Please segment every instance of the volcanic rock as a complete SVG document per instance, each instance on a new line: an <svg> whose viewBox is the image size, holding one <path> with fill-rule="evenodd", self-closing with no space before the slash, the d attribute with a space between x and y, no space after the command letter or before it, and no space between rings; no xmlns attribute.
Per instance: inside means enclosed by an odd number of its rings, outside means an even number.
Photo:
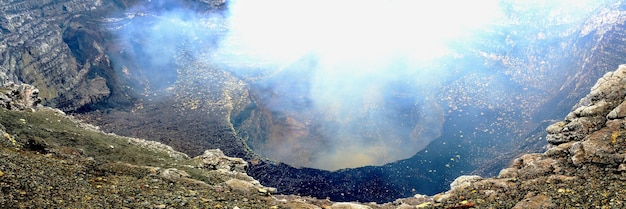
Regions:
<svg viewBox="0 0 626 209"><path fill-rule="evenodd" d="M235 158L224 155L222 151L218 149L214 149L210 150L206 150L203 155L198 156L193 159L201 162L201 164L197 166L200 168L205 168L217 170L230 171L240 172L245 173L248 165L247 162L240 158Z"/></svg>
<svg viewBox="0 0 626 209"><path fill-rule="evenodd" d="M461 176L457 178L450 184L451 190L457 190L464 189L470 185L471 183L479 180L483 178L481 177L476 175L472 175L470 176Z"/></svg>
<svg viewBox="0 0 626 209"><path fill-rule="evenodd" d="M591 92L578 103L564 121L553 124L547 128L548 135L546 140L550 143L556 145L571 141L580 141L587 135L604 127L607 119L614 119L623 117L622 106L620 105L626 95L626 88L623 84L626 80L626 66L620 66L617 71L607 73L592 87Z"/></svg>
<svg viewBox="0 0 626 209"><path fill-rule="evenodd" d="M468 208L476 207L495 208L589 208L595 206L605 206L619 208L626 206L625 197L621 192L626 185L623 175L626 162L626 119L619 117L609 117L626 99L622 89L613 87L626 86L626 82L619 75L626 70L626 64L597 82L589 95L581 100L564 120L556 123L546 130L551 134L558 135L572 130L563 128L577 119L589 117L606 119L589 124L585 133L572 129L582 139L554 144L547 152L521 155L496 178L482 178L478 176L461 176L451 184L451 190L431 197L419 195L384 204L347 202L338 202L293 196L284 198L271 196L273 188L265 187L244 172L248 164L242 159L225 156L220 150L206 150L203 155L191 159L182 153L176 154L171 147L157 143L103 133L89 126L79 125L77 121L59 111L42 108L32 111L16 108L9 111L7 104L0 111L0 120L3 137L0 144L0 157L7 160L0 161L0 186L4 195L0 199L3 206L25 207L88 206L88 205L134 207L202 206L239 208L248 207L277 208L282 205L309 208ZM27 100L11 98L30 108L37 100L36 95L19 93L10 95L29 95ZM33 86L20 85L16 89L37 92ZM59 190L72 195L58 196ZM74 199L70 198L78 195L85 198Z"/></svg>
<svg viewBox="0 0 626 209"><path fill-rule="evenodd" d="M40 107L41 99L39 96L39 90L34 87L30 85L24 84L16 84L11 82L3 85L0 89L0 107L11 110L24 110L28 108L33 109Z"/></svg>
<svg viewBox="0 0 626 209"><path fill-rule="evenodd" d="M580 27L569 28L558 21L551 23L565 29L550 41L566 40L554 48L532 44L540 41L538 36L522 29L510 34L497 32L483 41L484 46L493 46L494 50L481 51L472 48L470 57L480 57L485 59L456 59L448 68L466 68L471 63L485 63L495 69L506 69L502 76L528 90L491 100L484 100L486 93L492 93L494 77L475 74L464 76L442 89L439 100L448 102L453 111L447 119L449 124L454 125L462 118L478 118L468 114L475 112L501 114L507 116L495 116L494 120L471 121L473 126L460 141L457 134L441 137L455 140L436 141L428 154L421 153L417 157L381 168L364 168L334 173L301 169L261 160L247 149L243 141L261 138L244 134L245 130L235 130L238 122L247 122L261 134L266 130L265 117L269 111L260 110L251 100L244 82L213 68L212 73L192 75L186 71L208 68L191 64L176 72L181 74L174 94L178 95L157 105L149 106L148 100L135 92L155 93L146 75L145 66L139 66L136 59L123 64L112 62L111 56L120 56L120 47L114 44L110 32L102 28L103 22L114 26L127 22L105 22L112 13L124 11L138 2L133 0L89 1L73 0L51 1L12 1L0 2L0 83L29 83L38 86L43 103L69 111L100 109L103 113L93 118L114 118L100 123L108 131L165 142L192 156L202 155L204 150L218 148L232 156L243 157L259 166L250 165L251 174L287 193L299 193L350 201L357 199L386 201L414 195L415 191L440 192L460 171L447 171L447 163L424 165L422 159L458 152L464 155L450 166L468 166L462 172L470 172L477 167L495 164L496 172L521 152L542 150L545 143L543 131L522 140L518 137L537 127L534 122L563 117L574 103L587 93L590 83L622 61L626 47L623 43L625 15L620 5L603 10ZM574 165L585 167L590 161L611 165L621 158L611 146L620 142L622 132L610 132L606 142L582 142L587 135L602 129L602 124L620 124L608 121L624 118L620 100L613 102L608 99L591 99L582 104L565 120L549 127L549 142L555 146L543 155L526 156L513 167L501 172L500 177L512 180L550 173L564 173L562 162L552 158L569 158ZM470 138L475 128L489 132L503 133ZM225 1L202 1L209 6L221 6ZM184 159L187 155L171 151L166 155ZM478 104L482 109L464 109L467 104ZM45 148L53 147L55 143L32 143ZM126 115L109 114L130 107ZM449 153L434 153L451 147L459 147ZM511 153L495 157L494 150ZM428 173L428 167L438 167L439 172ZM493 140L484 144L474 143L484 138ZM151 0L156 5L163 5L166 1ZM458 143L441 149L436 145ZM79 153L80 148L72 148L70 153ZM493 194L496 190L484 190L485 194ZM622 163L617 170L623 170L626 164ZM507 41L500 45L496 40ZM497 161L485 163L485 159ZM432 182L427 187L423 182ZM516 47L509 50L509 44ZM116 144L112 150L119 150ZM489 153L479 156L475 153Z"/></svg>
<svg viewBox="0 0 626 209"><path fill-rule="evenodd" d="M97 15L104 6L102 1L65 0L52 2L42 1L3 1L0 5L1 34L0 45L0 65L1 83L13 82L18 83L23 82L39 86L41 96L47 103L54 104L64 103L69 107L77 107L94 101L85 99L102 99L103 95L93 92L87 88L97 85L97 83L86 85L93 78L90 74L97 69L108 65L108 60L104 54L99 43L94 41L100 39L93 36L97 33L82 24L76 23L88 15ZM83 34L80 38L68 33L80 26ZM86 52L79 57L75 56L80 52ZM80 47L73 47L80 43ZM98 88L107 88L106 85Z"/></svg>
<svg viewBox="0 0 626 209"><path fill-rule="evenodd" d="M100 34L89 22L101 21L108 30L131 24L142 15L149 14L159 17L158 12L132 11L126 15L105 15L111 18L76 19L64 35L77 54L100 55L94 42L102 46L109 57L120 56L122 61L111 58L111 65L121 65L116 73L104 70L96 75L106 79L111 95L105 98L93 97L92 102L103 101L94 106L82 105L83 110L93 110L85 118L107 131L139 138L148 138L168 144L191 156L203 155L204 150L219 148L227 155L241 157L250 162L248 172L265 184L276 187L285 194L304 194L341 201L372 201L387 202L421 193L430 195L444 191L455 177L471 173L494 177L521 153L545 151L545 129L551 123L564 117L575 103L586 94L595 80L622 62L626 46L623 40L626 29L623 5L615 4L594 12L591 17L584 17L582 23L573 23L557 17L541 18L541 28L519 27L519 23L531 21L535 23L537 13L531 14L511 8L511 17L520 18L512 20L514 24L504 23L502 30L494 31L459 53L463 55L446 62L445 69L455 69L441 73L454 75L432 94L432 100L440 104L446 115L443 135L426 147L427 152L420 152L409 159L395 162L382 167L367 167L331 172L299 168L264 159L252 151L264 150L262 146L272 147L298 141L292 138L272 144L273 133L292 133L296 136L311 135L301 126L317 118L298 113L294 115L277 112L271 107L279 93L264 85L255 86L255 81L268 75L252 75L229 73L229 69L220 69L196 60L193 53L176 53L176 64L166 72L175 75L175 81L161 91L155 91L150 81L148 67L139 65L137 60L124 60L124 55L141 54L143 47L149 47L141 39L144 32L136 32L139 36L114 42L130 42L135 44L108 45L106 41L100 43L94 34ZM602 116L592 116L612 104L600 103L591 108L579 109L580 119L575 123L563 122L547 130L554 136L550 139L565 151L570 146L560 146L581 139L575 134L562 132L563 128L575 129L603 122ZM301 146L298 157L305 160L317 151L308 146ZM68 110L76 109L72 102L89 101L81 97L70 97L80 99L57 103ZM135 101L127 88L139 89L143 97ZM517 170L509 169L500 176L518 177ZM315 136L306 142L321 143ZM133 2L116 4L130 8ZM410 97L422 97L411 92L405 93ZM420 117L402 121L423 121ZM105 95L107 91L101 89L96 95ZM302 101L306 101L306 95L297 95ZM375 135L390 136L381 132L371 133ZM554 152L558 156L570 152ZM555 27L557 32L545 33ZM290 86L286 85L287 92L292 92ZM473 68L478 72L463 70ZM304 78L299 71L292 71ZM198 9L204 14L208 10Z"/></svg>
<svg viewBox="0 0 626 209"><path fill-rule="evenodd" d="M121 71L119 63L112 62L110 56L119 56L113 52L119 52L110 32L102 26L106 24L105 17L112 14L121 13L141 2L136 0L111 0L101 1L79 0L44 1L25 1L9 0L0 3L0 68L0 84L11 82L32 84L39 88L43 103L68 111L74 111L81 108L88 109L103 102L116 106L129 106L138 96L134 89L150 88L148 78L142 77L143 73L138 60L130 60L126 67L136 70L130 78L117 74ZM205 8L219 7L225 4L223 0L202 0L195 3ZM171 2L157 1L150 1L149 6L171 4Z"/></svg>
<svg viewBox="0 0 626 209"><path fill-rule="evenodd" d="M166 145L156 142L104 133L69 116L57 109L37 106L38 97L34 93L37 89L29 85L6 84L3 88L3 102L0 106L0 194L0 205L9 208L39 208L62 207L99 208L167 208L171 207L236 208L269 208L276 207L277 202L268 195L276 190L263 186L245 173L246 162L239 158L226 157L220 150L207 150L204 155L192 159Z"/></svg>
<svg viewBox="0 0 626 209"><path fill-rule="evenodd" d="M360 204L351 203L339 202L341 203L336 203L331 206L330 208L333 209L371 209L371 207L362 205Z"/></svg>
<svg viewBox="0 0 626 209"><path fill-rule="evenodd" d="M555 146L543 153L526 154L518 158L507 168L502 170L498 177L465 181L466 177L462 177L454 182L468 182L461 187L455 185L453 189L434 197L445 207L464 207L469 205L478 207L535 208L562 208L581 207L585 208L596 206L624 207L626 203L622 201L623 195L615 193L615 189L624 186L623 179L624 164L626 160L625 121L623 117L616 116L621 110L621 105L626 99L626 65L622 65L614 72L608 73L595 84L588 95L575 105L572 112L562 121L557 122L547 128L548 136L547 141Z"/></svg>
<svg viewBox="0 0 626 209"><path fill-rule="evenodd" d="M557 206L553 203L551 198L545 195L539 195L528 198L525 199L517 203L513 208L514 209L535 208L554 208Z"/></svg>

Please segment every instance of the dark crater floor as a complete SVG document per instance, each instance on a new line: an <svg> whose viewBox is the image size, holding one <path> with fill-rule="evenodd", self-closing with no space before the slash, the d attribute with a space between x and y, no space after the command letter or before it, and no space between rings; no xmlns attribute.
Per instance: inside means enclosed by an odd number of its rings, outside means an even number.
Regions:
<svg viewBox="0 0 626 209"><path fill-rule="evenodd" d="M488 147L490 140L484 140L482 144L467 145L468 141L462 141L449 132L433 142L426 149L411 158L382 166L369 166L332 172L308 168L297 168L281 163L265 160L252 152L235 133L231 125L223 120L225 114L218 112L209 112L198 109L185 108L172 97L155 102L144 102L140 105L128 110L107 109L87 112L74 115L83 120L97 125L107 132L112 132L122 135L143 138L163 142L191 156L200 155L205 149L218 148L230 156L242 157L250 163L248 173L266 185L279 188L279 193L307 195L339 201L387 202L417 194L434 194L449 189L449 183L460 175L469 174L479 167L486 173L493 175L502 167L508 164L507 160L515 155L482 151L471 148L482 146ZM464 126L471 130L472 122L457 118L448 118L445 126ZM494 161L486 161L476 164L475 159L480 155L489 155L501 159ZM537 148L533 147L529 152Z"/></svg>
<svg viewBox="0 0 626 209"><path fill-rule="evenodd" d="M514 97L500 109L486 109L463 103L463 108L447 111L442 136L431 142L427 147L410 158L383 165L340 170L332 172L307 168L298 168L265 159L255 154L245 143L234 124L263 112L255 107L253 96L246 95L250 89L241 90L246 84L241 80L235 79L224 70L218 70L203 66L193 60L172 60L178 69L170 69L170 86L155 88L148 83L135 82L164 79L150 76L150 66L140 65L138 60L128 60L137 65L127 65L133 73L144 72L140 78L125 78L121 71L115 71L107 83L112 89L110 96L98 104L82 108L74 112L75 116L100 127L105 131L127 136L136 137L163 142L191 156L199 155L206 149L220 148L226 155L243 158L250 163L248 174L267 186L276 187L279 193L305 195L337 201L388 202L399 198L422 194L432 195L449 189L449 183L460 175L477 174L487 177L496 175L499 170L509 164L510 160L523 153L543 151L545 144L545 127L555 120L561 120L599 77L622 63L626 46L623 40L626 28L621 22L615 24L605 33L591 33L583 37L570 37L573 41L562 44L568 46L565 54L558 51L543 52L544 46L532 43L512 49L502 50L499 60L491 60L476 53L452 61L446 66L451 69L485 68L484 72L458 74L463 70L451 71L456 76L440 91L442 97L449 93L464 101L481 101L480 94L474 95L466 92L472 89L480 89L480 82L472 83L472 78L493 77L495 73L507 81L538 87L537 92L545 97L524 100L532 106L537 103L542 105L536 109L523 108L522 100ZM551 74L536 76L527 64L505 64L508 59L523 63L545 60L553 64ZM132 104L116 102L115 98L126 102L126 92L115 91L129 86L135 89L152 87L159 95L149 93L130 96ZM501 121L502 112L512 113L505 119L512 123L495 125L492 132L475 131L478 125L490 125L492 121ZM505 72L493 73L492 69L519 69L525 77L518 78ZM105 53L111 58L127 56L121 52L112 50ZM523 91L518 92L520 98L536 95ZM485 46L467 46L489 48L493 40L484 40ZM141 52L142 44L135 44L135 54ZM453 84L458 84L460 88L449 92L446 88L455 89ZM529 121L519 121L523 113ZM503 41L504 33L495 33ZM112 82L113 78L122 80L118 83ZM233 99L223 100L224 95ZM528 37L518 37L520 41ZM471 48L467 52L477 52ZM523 74L527 70L532 73Z"/></svg>

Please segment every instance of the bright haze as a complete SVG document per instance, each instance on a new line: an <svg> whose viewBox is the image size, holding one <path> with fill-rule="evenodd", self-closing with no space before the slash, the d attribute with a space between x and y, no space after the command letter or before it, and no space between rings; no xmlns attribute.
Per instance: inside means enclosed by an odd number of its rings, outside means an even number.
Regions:
<svg viewBox="0 0 626 209"><path fill-rule="evenodd" d="M268 140L271 144L255 151L272 159L297 166L305 166L331 170L369 165L378 165L410 157L423 148L432 140L439 137L444 120L443 110L430 94L430 89L439 87L439 81L447 76L445 70L437 69L441 58L454 52L446 45L452 40L470 38L475 31L483 30L500 16L497 1L482 1L478 3L469 3L465 1L440 1L425 3L413 1L297 1L273 0L269 1L232 1L229 5L228 34L213 55L215 60L225 60L226 68L250 75L249 71L262 71L262 79L254 81L274 92L273 101L264 104L270 109L283 113L301 125L310 126L305 132L294 131L273 135ZM481 8L474 11L467 8ZM449 4L457 4L450 9Z"/></svg>
<svg viewBox="0 0 626 209"><path fill-rule="evenodd" d="M132 16L132 22L113 32L120 36L129 36L130 31L147 31L144 43L154 49L146 49L152 67L176 55L182 39L193 46L181 46L201 62L229 72L245 81L258 108L267 112L268 130L248 140L248 145L261 156L298 167L310 167L329 170L384 164L411 157L443 134L446 118L453 107L447 101L455 100L454 95L441 99L441 91L460 76L472 71L484 71L485 69L450 67L450 62L468 52L488 54L479 50L466 50L478 40L485 42L484 34L494 35L504 25L518 24L516 18L508 15L506 10L535 12L551 11L541 15L555 19L562 16L564 21L580 21L575 18L586 11L589 1L426 1L404 0L373 1L365 0L320 1L270 0L227 0L226 11L219 13L197 13L181 7L158 13L139 8L141 16ZM498 81L496 85L485 85L496 90L480 99L497 104L496 98L507 94L509 81ZM538 34L549 36L549 32L531 25L518 25ZM455 89L463 93L471 90Z"/></svg>

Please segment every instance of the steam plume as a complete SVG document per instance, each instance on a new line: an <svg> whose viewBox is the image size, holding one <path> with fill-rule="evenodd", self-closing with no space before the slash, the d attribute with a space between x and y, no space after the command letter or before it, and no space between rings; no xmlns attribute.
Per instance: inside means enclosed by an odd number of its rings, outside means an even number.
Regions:
<svg viewBox="0 0 626 209"><path fill-rule="evenodd" d="M428 4L419 4L413 1L273 1L232 1L229 8L227 37L221 42L220 48L211 54L213 60L224 60L217 63L240 74L248 74L261 70L264 76L254 82L268 87L273 94L272 101L265 102L268 108L283 114L293 123L282 122L288 127L267 139L270 145L257 145L257 151L270 158L298 166L305 166L333 170L343 168L382 164L410 157L440 135L445 115L430 90L439 87L438 81L445 79L448 73L443 69L435 69L437 58L449 55L448 40L469 37L473 31L481 28L497 15L495 1L483 1L481 6L490 12L467 10L465 6L449 7L450 2L432 2ZM454 1L456 5L469 3ZM300 123L313 120L307 124Z"/></svg>
<svg viewBox="0 0 626 209"><path fill-rule="evenodd" d="M305 166L331 170L369 165L378 165L410 157L441 135L446 111L435 92L460 69L447 68L445 58L458 56L451 44L469 40L479 32L489 30L496 20L503 18L501 1L431 1L426 3L412 0L366 1L361 0L319 1L269 0L259 1L228 0L228 10L221 14L201 13L183 8L155 12L153 8L135 8L129 23L114 29L115 33L129 41L135 33L145 33L141 41L150 66L163 66L171 61L181 43L192 43L184 48L202 61L233 73L248 83L256 95L258 105L272 112L272 127L265 142L251 145L256 151L269 158L297 166Z"/></svg>

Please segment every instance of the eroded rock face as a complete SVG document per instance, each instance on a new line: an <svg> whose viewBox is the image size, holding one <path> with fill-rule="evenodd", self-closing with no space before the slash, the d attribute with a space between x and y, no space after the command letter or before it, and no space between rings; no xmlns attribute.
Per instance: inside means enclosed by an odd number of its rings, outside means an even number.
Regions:
<svg viewBox="0 0 626 209"><path fill-rule="evenodd" d="M26 84L5 83L0 89L0 107L11 110L24 110L28 108L34 109L40 106L41 100L39 96L39 90L33 86Z"/></svg>
<svg viewBox="0 0 626 209"><path fill-rule="evenodd" d="M574 107L574 111L567 115L564 121L550 125L547 129L548 134L547 141L552 144L556 145L567 142L574 141L580 141L589 134L604 127L607 119L612 119L623 118L625 113L622 105L626 92L626 86L622 85L626 82L626 66L622 65L614 72L606 73L592 88L590 93L585 97Z"/></svg>
<svg viewBox="0 0 626 209"><path fill-rule="evenodd" d="M544 208L586 207L592 205L612 205L612 207L623 207L625 202L612 202L623 197L605 195L622 189L616 189L622 186L626 169L626 120L623 115L623 104L626 99L626 65L621 65L616 71L608 73L595 84L588 95L575 105L572 112L562 121L554 123L547 128L548 136L547 141L555 146L543 153L526 154L518 158L507 168L502 170L498 177L482 179L476 177L474 181L467 181L468 177L460 177L450 191L434 196L434 205L463 206L463 203L481 207ZM459 188L459 182L463 182L463 186Z"/></svg>
<svg viewBox="0 0 626 209"><path fill-rule="evenodd" d="M46 102L54 105L63 104L69 109L106 98L109 92L105 82L90 82L102 77L94 75L94 69L108 65L108 60L104 54L100 41L93 30L89 34L85 33L79 38L90 37L91 42L80 41L76 34L70 32L80 27L84 31L91 30L81 24L77 24L76 20L81 19L86 14L98 15L104 5L103 1L71 0L62 1L3 1L0 5L0 10L4 12L0 15L0 34L2 38L0 42L0 82L5 83L9 82L33 84L40 89L40 95ZM83 55L77 56L79 52L84 52Z"/></svg>
<svg viewBox="0 0 626 209"><path fill-rule="evenodd" d="M143 71L146 66L138 65L139 60L127 59L126 68L131 70L130 77L124 77L120 64L112 61L111 57L123 56L115 42L115 38L106 28L104 19L112 14L119 13L140 3L144 4L164 5L168 2L158 0L145 2L134 0L102 0L20 1L11 0L0 2L0 73L0 84L11 82L18 83L27 83L38 87L43 103L67 111L92 108L99 105L122 107L131 106L143 89L151 89L151 77L146 77ZM180 1L185 3L196 2L206 8L221 5L224 1Z"/></svg>

